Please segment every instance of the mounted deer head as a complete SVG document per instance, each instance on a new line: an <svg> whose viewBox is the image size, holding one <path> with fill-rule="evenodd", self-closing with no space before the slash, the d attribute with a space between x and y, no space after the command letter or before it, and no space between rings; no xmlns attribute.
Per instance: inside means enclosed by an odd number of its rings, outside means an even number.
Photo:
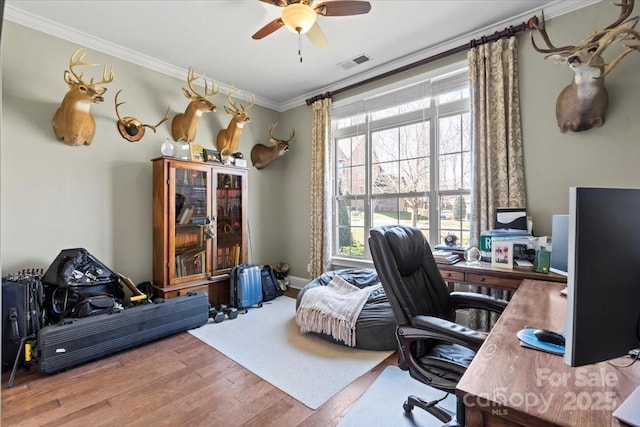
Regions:
<svg viewBox="0 0 640 427"><path fill-rule="evenodd" d="M228 92L227 98L232 108L224 107L225 111L232 116L232 117L227 128L219 131L217 135L216 146L218 151L224 156L228 156L237 151L239 144L243 126L250 121L250 117L247 115L246 110L255 104L255 97L252 93L250 103L245 106L235 103L231 97L234 91L231 87Z"/></svg>
<svg viewBox="0 0 640 427"><path fill-rule="evenodd" d="M638 16L627 20L633 9L635 0L624 0L617 4L621 9L618 19L602 30L595 32L580 45L555 47L550 40L545 28L544 12L540 24L535 17L530 20L530 27L537 29L548 48L538 48L532 33L531 37L533 46L536 51L547 54L545 58L557 64L567 64L575 74L573 82L562 90L556 102L556 116L558 125L562 133L571 130L575 132L587 130L595 126L599 127L604 124L608 105L608 93L604 83L604 77L629 53L634 50L640 50L638 45L624 45L625 49L619 56L610 63L606 63L601 55L605 49L614 42L640 39L640 34L633 30L637 22Z"/></svg>
<svg viewBox="0 0 640 427"><path fill-rule="evenodd" d="M122 90L120 90L116 93L115 100L115 109L118 120L117 125L121 136L131 142L133 142L141 140L145 132L145 127L149 127L155 133L157 128L168 119L169 106L163 118L155 125L142 124L138 119L131 117L126 117L122 118L119 113L118 107L127 102L122 102L118 103L118 96Z"/></svg>
<svg viewBox="0 0 640 427"><path fill-rule="evenodd" d="M189 67L187 79L188 89L183 88L183 93L185 97L191 100L184 113L180 113L175 116L172 121L172 137L177 142L181 140L191 143L195 140L198 122L203 113L214 112L218 109L214 104L206 99L218 93L213 82L211 91L208 90L208 84L206 78L204 78L205 86L204 94L200 94L192 85L194 81L204 75L194 75L192 67Z"/></svg>
<svg viewBox="0 0 640 427"><path fill-rule="evenodd" d="M61 140L67 144L74 146L91 144L95 131L95 121L90 112L91 103L99 103L104 100L103 95L107 89L99 86L113 81L114 75L112 67L107 77L107 66L104 64L102 80L94 82L93 77L88 84L82 78L82 73L76 74L74 67L83 65L90 66L98 65L92 63L84 62L85 53L80 47L71 56L69 63L69 69L64 72L64 79L69 89L62 101L61 105L54 114L53 123L54 132L57 139Z"/></svg>
<svg viewBox="0 0 640 427"><path fill-rule="evenodd" d="M289 139L279 139L273 136L272 132L278 124L276 123L269 126L269 133L270 135L269 142L273 145L269 147L261 144L255 144L251 151L251 159L253 166L260 170L266 167L273 162L277 160L287 152L289 151L289 143L295 135L295 129L292 129Z"/></svg>

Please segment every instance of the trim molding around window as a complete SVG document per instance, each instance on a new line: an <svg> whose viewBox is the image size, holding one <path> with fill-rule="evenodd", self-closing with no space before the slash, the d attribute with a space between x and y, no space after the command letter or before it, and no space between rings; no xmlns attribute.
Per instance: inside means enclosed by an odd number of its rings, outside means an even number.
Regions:
<svg viewBox="0 0 640 427"><path fill-rule="evenodd" d="M336 264L357 265L371 260L368 245L368 230L373 227L388 224L406 224L420 227L432 246L442 243L447 235L455 235L459 245L468 245L470 236L471 158L471 129L469 79L466 63L459 63L443 69L386 87L335 104L332 113L332 138L334 145L332 199L332 257L336 259Z"/></svg>

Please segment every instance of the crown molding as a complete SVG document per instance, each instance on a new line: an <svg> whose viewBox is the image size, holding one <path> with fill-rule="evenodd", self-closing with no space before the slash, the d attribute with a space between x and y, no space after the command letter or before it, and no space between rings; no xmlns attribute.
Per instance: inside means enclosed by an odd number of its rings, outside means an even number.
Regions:
<svg viewBox="0 0 640 427"><path fill-rule="evenodd" d="M51 35L92 49L155 71L183 80L187 73L187 69L181 68L133 50L104 40L19 9L10 4L5 4L4 18L11 21ZM388 62L367 71L339 81L325 87L282 103L277 103L266 98L256 96L256 104L278 112L282 112L305 104L307 99L318 94L332 91L367 79L412 63L468 42L468 41L503 29L511 25L516 25L534 15L540 9L535 9L512 18L427 48L393 61ZM558 0L544 7L546 17L551 19L602 1L600 0ZM232 85L213 80L219 86L221 91L228 91ZM239 88L234 88L241 93L245 93Z"/></svg>
<svg viewBox="0 0 640 427"><path fill-rule="evenodd" d="M109 55L146 68L161 73L174 77L183 81L189 70L168 63L120 45L112 43L69 27L22 10L7 4L4 11L4 18L10 21L80 45ZM280 105L268 99L256 95L256 104L273 110L280 111ZM212 80L219 87L221 92L227 92L233 86L223 82ZM239 100L248 100L242 98L245 91L234 86L234 90L239 95ZM200 81L195 81L196 86L204 86Z"/></svg>
<svg viewBox="0 0 640 427"><path fill-rule="evenodd" d="M541 9L534 9L508 19L460 36L442 43L435 45L381 65L361 73L331 84L315 91L281 104L288 109L305 103L307 99L319 94L334 91L339 89L394 70L467 43L471 40L502 30L512 25L518 25L540 12ZM558 0L544 7L545 18L551 19L583 8L601 2L602 0Z"/></svg>

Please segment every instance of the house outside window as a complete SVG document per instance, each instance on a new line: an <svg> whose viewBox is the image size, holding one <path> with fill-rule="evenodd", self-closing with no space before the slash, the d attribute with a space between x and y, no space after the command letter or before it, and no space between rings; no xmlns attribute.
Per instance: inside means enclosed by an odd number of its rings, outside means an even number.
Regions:
<svg viewBox="0 0 640 427"><path fill-rule="evenodd" d="M398 88L379 89L377 94L351 102L335 103L332 115L332 133L334 145L332 226L333 258L341 258L371 260L367 240L370 227L388 224L405 224L419 227L432 246L443 243L446 235L454 234L459 245L468 245L470 236L471 152L471 135L469 83L467 66L458 65L435 75L423 76Z"/></svg>

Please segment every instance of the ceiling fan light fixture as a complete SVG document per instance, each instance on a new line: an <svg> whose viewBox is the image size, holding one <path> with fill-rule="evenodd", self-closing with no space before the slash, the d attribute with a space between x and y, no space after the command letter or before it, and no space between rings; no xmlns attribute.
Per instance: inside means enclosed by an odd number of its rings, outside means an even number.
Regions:
<svg viewBox="0 0 640 427"><path fill-rule="evenodd" d="M292 32L302 34L306 33L315 23L317 15L314 9L307 5L302 3L293 3L284 8L281 19Z"/></svg>

